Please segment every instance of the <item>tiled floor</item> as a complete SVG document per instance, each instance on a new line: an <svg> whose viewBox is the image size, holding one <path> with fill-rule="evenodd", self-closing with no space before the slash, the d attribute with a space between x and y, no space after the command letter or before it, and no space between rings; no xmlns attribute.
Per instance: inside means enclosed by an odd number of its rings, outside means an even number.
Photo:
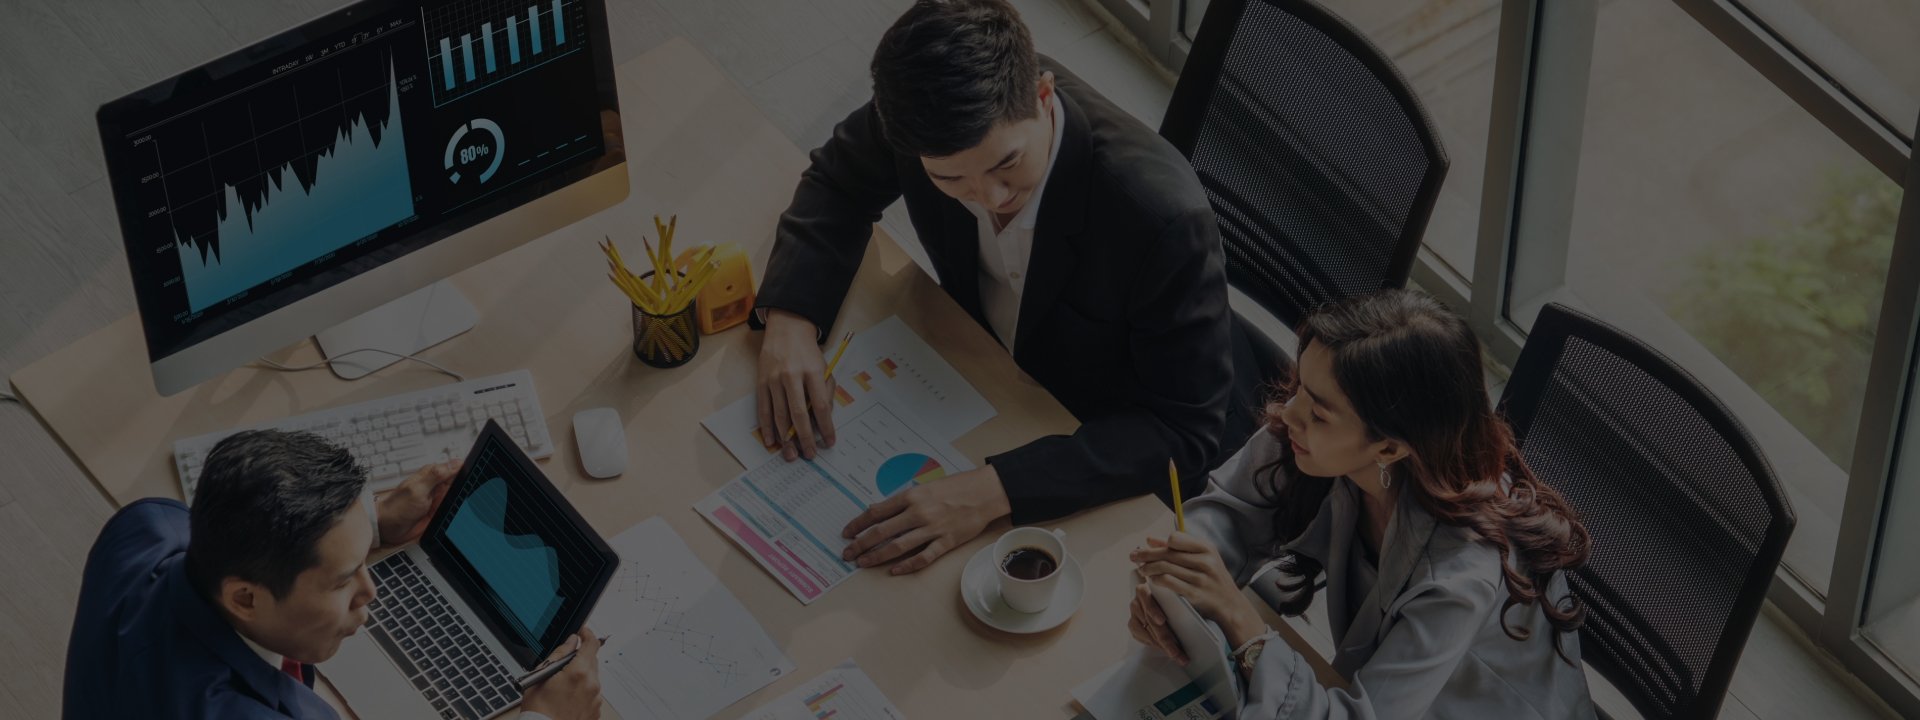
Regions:
<svg viewBox="0 0 1920 720"><path fill-rule="evenodd" d="M0 225L0 373L4 375L134 310L92 116L98 104L331 8L332 0L143 0L10 0L0 34ZM810 148L866 96L867 53L907 0L607 0L616 60L628 60L674 36L686 36L728 73L796 144ZM0 404L0 539L0 657L0 718L43 718L59 713L60 668L85 553L111 507L30 414L18 405ZM1891 717L1890 710L1863 695L1785 623L1769 614L1755 631L1723 717L1768 719ZM1058 59L1153 127L1172 92L1165 73L1133 52L1109 17L1079 0L1017 0L1042 51ZM889 228L910 241L904 219L890 216Z"/></svg>

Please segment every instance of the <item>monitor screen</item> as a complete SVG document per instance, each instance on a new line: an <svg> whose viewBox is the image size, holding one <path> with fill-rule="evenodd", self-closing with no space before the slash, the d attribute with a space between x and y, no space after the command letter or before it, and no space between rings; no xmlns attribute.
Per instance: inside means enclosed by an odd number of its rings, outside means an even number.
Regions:
<svg viewBox="0 0 1920 720"><path fill-rule="evenodd" d="M602 0L365 0L111 103L100 109L98 120L151 360L159 360L621 162L617 105Z"/></svg>
<svg viewBox="0 0 1920 720"><path fill-rule="evenodd" d="M422 539L422 549L524 668L531 668L583 624L619 562L613 552L499 427L491 422L474 447Z"/></svg>

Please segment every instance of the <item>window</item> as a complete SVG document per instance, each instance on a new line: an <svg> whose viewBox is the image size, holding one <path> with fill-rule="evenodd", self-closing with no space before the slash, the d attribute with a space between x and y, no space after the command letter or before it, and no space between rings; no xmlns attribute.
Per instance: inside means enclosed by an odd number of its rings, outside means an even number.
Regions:
<svg viewBox="0 0 1920 720"><path fill-rule="evenodd" d="M1552 300L1585 308L1662 351L1708 386L1760 442L1787 491L1799 522L1767 598L1819 645L1903 714L1920 718L1920 568L1911 557L1920 544L1920 361L1904 354L1920 344L1920 261L1891 268L1893 254L1920 259L1920 216L1905 218L1912 231L1898 236L1904 194L1896 178L1920 176L1910 157L1920 103L1920 63L1913 62L1920 12L1916 0L1641 0L1614 2L1543 0L1314 0L1350 22L1393 59L1430 111L1453 161L1413 277L1466 314L1500 363L1515 362L1539 307ZM1153 55L1178 71L1211 0L1095 0L1113 11ZM1879 336L1882 312L1899 337Z"/></svg>
<svg viewBox="0 0 1920 720"><path fill-rule="evenodd" d="M1558 107L1537 111L1529 132L1536 147L1528 149L1506 318L1525 331L1543 303L1557 300L1585 308L1661 350L1704 381L1742 420L1766 449L1799 517L1786 565L1823 594L1831 572L1854 444L1901 190L1672 3L1605 3L1591 10L1592 48L1584 77L1540 76L1534 82L1558 84L1569 96ZM1543 27L1554 27L1556 12L1581 13L1565 4L1545 3Z"/></svg>
<svg viewBox="0 0 1920 720"><path fill-rule="evenodd" d="M1736 3L1865 104L1894 132L1911 140L1913 118L1920 115L1920 63L1915 62L1915 39L1920 37L1920 4L1910 0L1740 0Z"/></svg>
<svg viewBox="0 0 1920 720"><path fill-rule="evenodd" d="M1900 463L1895 472L1869 585L1868 600L1863 618L1864 636L1912 677L1920 677L1920 565L1913 561L1912 550L1920 547L1920 404L1909 403L1904 433L1898 452Z"/></svg>

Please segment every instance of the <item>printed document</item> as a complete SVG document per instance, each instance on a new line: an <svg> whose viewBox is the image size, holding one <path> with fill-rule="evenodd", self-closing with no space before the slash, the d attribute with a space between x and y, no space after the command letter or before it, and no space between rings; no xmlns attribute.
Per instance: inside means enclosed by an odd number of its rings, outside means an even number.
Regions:
<svg viewBox="0 0 1920 720"><path fill-rule="evenodd" d="M995 409L948 363L895 315L856 334L835 370L834 413L836 424L876 392L887 391L904 411L924 420L933 437L950 443L995 415ZM708 416L702 425L746 467L756 467L766 458L778 455L759 431L756 399L750 394Z"/></svg>
<svg viewBox="0 0 1920 720"><path fill-rule="evenodd" d="M818 720L825 717L834 720L904 720L904 716L881 692L873 682L851 659L782 697L745 716L742 720Z"/></svg>
<svg viewBox="0 0 1920 720"><path fill-rule="evenodd" d="M889 395L877 393L837 418L837 444L816 453L815 459L788 462L776 455L765 459L715 493L695 504L695 509L741 547L803 603L810 603L852 575L858 567L839 556L851 542L840 535L845 526L871 505L908 488L971 469L972 465L934 432L895 407Z"/></svg>
<svg viewBox="0 0 1920 720"><path fill-rule="evenodd" d="M794 665L735 596L701 563L666 521L656 516L630 528L609 542L622 561L587 624L609 640L600 652L602 693L625 720L705 718L794 671Z"/></svg>

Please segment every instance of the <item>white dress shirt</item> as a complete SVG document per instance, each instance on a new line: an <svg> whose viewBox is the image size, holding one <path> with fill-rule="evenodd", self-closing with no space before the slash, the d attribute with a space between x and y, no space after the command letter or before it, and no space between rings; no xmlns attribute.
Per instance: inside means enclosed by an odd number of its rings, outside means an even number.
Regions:
<svg viewBox="0 0 1920 720"><path fill-rule="evenodd" d="M1034 231L1044 191L1061 147L1065 126L1064 109L1057 90L1049 99L1052 128L1052 143L1047 162L1047 169L1026 205L1002 228L997 230L993 212L976 202L961 202L975 216L981 260L979 278L982 306L989 324L1009 353L1013 352L1020 308L1033 244Z"/></svg>
<svg viewBox="0 0 1920 720"><path fill-rule="evenodd" d="M281 671L284 660L284 656L266 649L249 638L236 630L235 634L239 636L245 645L277 672Z"/></svg>

